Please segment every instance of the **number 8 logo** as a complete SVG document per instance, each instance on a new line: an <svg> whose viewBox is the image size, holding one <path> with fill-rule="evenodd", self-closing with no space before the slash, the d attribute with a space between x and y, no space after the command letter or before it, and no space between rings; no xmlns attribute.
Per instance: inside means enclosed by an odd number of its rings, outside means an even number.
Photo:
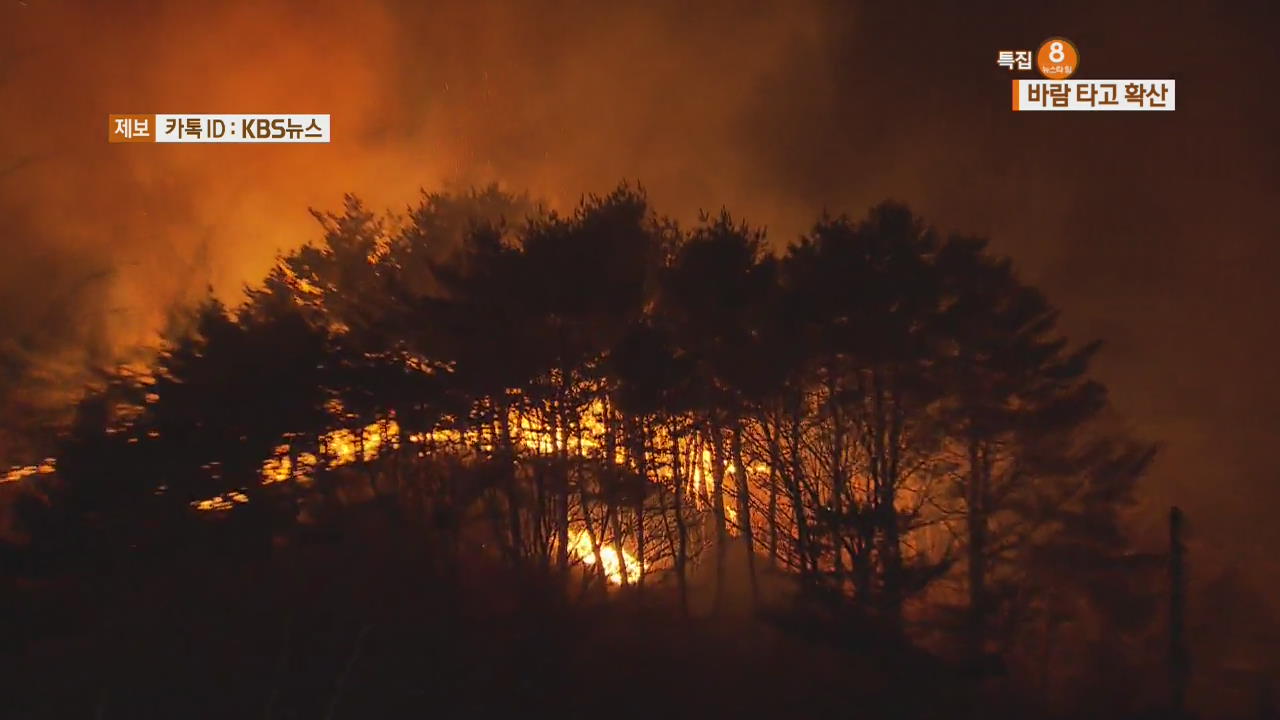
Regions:
<svg viewBox="0 0 1280 720"><path fill-rule="evenodd" d="M1061 80L1069 78L1077 70L1080 58L1077 49L1070 40L1060 37L1051 37L1041 44L1036 54L1037 67L1046 79Z"/></svg>

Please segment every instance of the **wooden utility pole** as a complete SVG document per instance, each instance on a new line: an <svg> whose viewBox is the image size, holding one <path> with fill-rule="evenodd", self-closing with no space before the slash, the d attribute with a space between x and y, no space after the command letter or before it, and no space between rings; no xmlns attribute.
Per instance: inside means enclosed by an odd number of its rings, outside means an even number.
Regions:
<svg viewBox="0 0 1280 720"><path fill-rule="evenodd" d="M1180 509L1176 505L1170 509L1169 593L1169 648L1168 665L1171 709L1177 718L1185 717L1186 697L1190 666L1185 636L1186 584L1185 563L1185 547L1183 543L1184 517Z"/></svg>

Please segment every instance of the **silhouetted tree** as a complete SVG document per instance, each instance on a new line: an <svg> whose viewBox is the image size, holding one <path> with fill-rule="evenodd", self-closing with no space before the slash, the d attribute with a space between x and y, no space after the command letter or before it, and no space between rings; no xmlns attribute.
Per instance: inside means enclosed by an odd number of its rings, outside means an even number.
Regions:
<svg viewBox="0 0 1280 720"><path fill-rule="evenodd" d="M724 487L730 466L737 488L737 524L745 546L753 590L756 585L750 499L742 453L742 426L752 406L766 395L752 354L760 345L757 317L761 303L769 298L774 277L773 264L763 256L764 233L735 222L726 211L714 218L707 217L679 247L665 277L658 312L662 322L669 324L676 343L687 353L701 382L690 390L697 394L694 409L701 432L711 450L716 553L716 607L722 601L728 531Z"/></svg>
<svg viewBox="0 0 1280 720"><path fill-rule="evenodd" d="M987 592L990 564L1016 552L1025 518L1013 514L1037 489L1045 475L1059 475L1068 459L1055 454L1070 447L1045 438L1072 437L1104 408L1105 396L1101 386L1087 377L1088 364L1100 345L1093 343L1068 351L1068 341L1056 333L1057 313L1038 291L1017 281L1009 260L992 257L981 239L953 237L941 249L938 260L946 305L937 322L947 349L940 367L947 394L945 414L963 470L958 478L965 516L965 549L971 630L979 651L992 601Z"/></svg>

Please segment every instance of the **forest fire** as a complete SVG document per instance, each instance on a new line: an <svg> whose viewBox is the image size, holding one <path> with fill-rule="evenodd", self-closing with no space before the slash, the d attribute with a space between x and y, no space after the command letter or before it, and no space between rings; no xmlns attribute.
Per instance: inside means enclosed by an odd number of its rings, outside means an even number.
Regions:
<svg viewBox="0 0 1280 720"><path fill-rule="evenodd" d="M324 216L326 246L296 250L236 309L213 300L194 311L191 332L163 348L150 372L111 378L85 400L59 454L57 476L73 491L111 486L119 476L102 468L126 468L130 477L164 479L150 494L181 498L199 513L226 513L225 532L265 532L282 523L295 524L300 537L341 539L367 524L378 534L413 531L412 545L439 580L494 567L559 579L575 577L607 598L631 586L670 588L683 613L703 597L758 596L763 565L901 624L920 602L953 603L966 587L973 607L988 608L985 584L1020 572L1061 594L1060 568L1040 565L1037 554L1080 542L1075 528L1110 527L1109 493L1122 500L1150 460L1152 450L1119 434L1090 436L1086 450L1055 440L1085 426L1104 407L1083 361L1055 334L1053 309L975 243L932 236L903 206L879 206L862 222L830 218L783 258L765 253L759 234L723 215L675 239L650 213L644 195L624 187L568 216L528 222L519 237L497 247L482 226L471 225L473 248L422 278L403 277L438 221L430 198L410 228L391 240L354 199L343 216ZM878 278L889 259L907 262L915 276L872 283L873 296L846 293L848 276ZM887 316L868 339L830 333L869 313ZM565 258L599 253L571 277L604 277L585 289L563 280ZM783 322L771 304L807 307L808 319ZM1061 518L1020 517L1041 507L1063 508ZM1022 612L1036 612L1045 595L1032 595ZM889 359L867 349L898 344ZM1080 584L1076 600L1087 604L1089 585ZM1023 523L1040 533L1011 533Z"/></svg>
<svg viewBox="0 0 1280 720"><path fill-rule="evenodd" d="M5 717L344 718L628 715L666 717L1272 720L1280 717L1280 528L1272 446L1280 431L1273 328L1278 95L1253 71L1279 64L1274 3L1139 3L597 2L414 0L176 3L21 0L0 4L0 659ZM279 116L284 136L259 130Z"/></svg>

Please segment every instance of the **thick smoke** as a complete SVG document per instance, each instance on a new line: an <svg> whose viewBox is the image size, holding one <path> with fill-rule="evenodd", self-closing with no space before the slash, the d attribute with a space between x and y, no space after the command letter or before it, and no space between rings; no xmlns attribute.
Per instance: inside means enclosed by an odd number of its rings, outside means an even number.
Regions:
<svg viewBox="0 0 1280 720"><path fill-rule="evenodd" d="M68 262L86 267L110 266L111 333L132 340L151 331L159 309L172 299L208 286L231 297L269 264L275 252L316 236L307 206L333 207L345 191L356 191L377 205L401 208L421 186L499 181L563 205L626 178L644 182L668 211L690 217L709 203L768 208L769 181L753 180L751 140L742 125L771 74L822 44L818 12L800 7L742 9L738 2L692 12L679 4L605 10L593 2L517 8L469 3L58 3L35 1L4 6L3 127L0 164L6 167L0 211L10 226L5 242L36 253L69 252ZM331 112L335 139L330 146L109 146L104 139L108 112L255 112ZM9 271L26 275L19 261Z"/></svg>
<svg viewBox="0 0 1280 720"><path fill-rule="evenodd" d="M36 0L0 5L0 216L6 262L0 268L7 395L32 392L34 373L56 361L65 377L87 364L106 364L131 348L152 344L170 306L211 289L229 301L268 267L276 252L317 236L307 207L333 208L345 191L357 191L376 206L403 208L421 187L500 182L564 206L626 178L646 183L662 206L689 219L708 202L763 207L772 190L749 182L741 123L770 73L821 44L819 17L814 7L741 8L736 2L690 12L679 4L603 10L594 3L477 6L473 3L238 2L203 4L146 2L64 3ZM334 142L327 146L111 146L104 141L109 112L256 112L328 112L334 117Z"/></svg>

